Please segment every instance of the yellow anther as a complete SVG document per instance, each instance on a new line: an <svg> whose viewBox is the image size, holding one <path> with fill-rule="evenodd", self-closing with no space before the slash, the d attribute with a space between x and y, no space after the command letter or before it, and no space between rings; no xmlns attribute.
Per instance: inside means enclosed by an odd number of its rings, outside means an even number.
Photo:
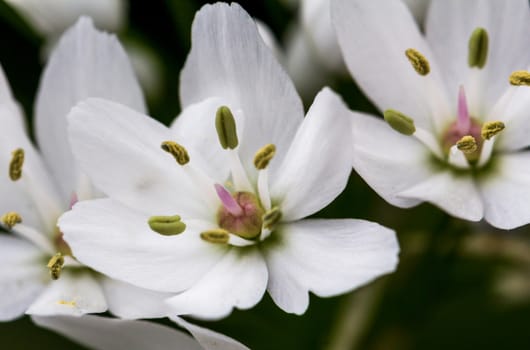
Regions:
<svg viewBox="0 0 530 350"><path fill-rule="evenodd" d="M458 141L457 141L456 145L459 150L466 154L470 154L478 150L478 145L474 137L469 135L468 135L463 137Z"/></svg>
<svg viewBox="0 0 530 350"><path fill-rule="evenodd" d="M220 244L224 244L228 243L229 239L229 232L223 229L211 229L213 230L208 230L201 233L200 236L202 239L208 242L213 243Z"/></svg>
<svg viewBox="0 0 530 350"><path fill-rule="evenodd" d="M161 143L161 148L165 151L171 154L180 165L184 165L188 163L190 159L187 150L181 145L173 141L165 141Z"/></svg>
<svg viewBox="0 0 530 350"><path fill-rule="evenodd" d="M0 221L9 229L10 229L17 224L22 222L22 218L21 217L18 213L14 212L8 212L1 216Z"/></svg>
<svg viewBox="0 0 530 350"><path fill-rule="evenodd" d="M235 120L231 111L227 106L221 106L217 111L216 116L216 120L215 124L219 140L220 143L223 149L235 149L238 145L238 139Z"/></svg>
<svg viewBox="0 0 530 350"><path fill-rule="evenodd" d="M50 275L53 280L57 280L60 276L64 262L64 258L62 254L61 253L57 253L53 256L52 256L47 265L50 271Z"/></svg>
<svg viewBox="0 0 530 350"><path fill-rule="evenodd" d="M499 133L505 128L505 124L503 122L499 121L492 121L484 123L481 129L481 135L483 139L488 140L490 139Z"/></svg>
<svg viewBox="0 0 530 350"><path fill-rule="evenodd" d="M18 148L12 152L12 157L9 166L9 176L12 181L16 181L20 179L22 175L22 169L24 161L24 150L20 148Z"/></svg>
<svg viewBox="0 0 530 350"><path fill-rule="evenodd" d="M73 308L77 306L77 304L75 300L68 301L64 300L59 300L57 303L60 305L68 306Z"/></svg>
<svg viewBox="0 0 530 350"><path fill-rule="evenodd" d="M405 51L405 54L415 71L419 74L423 76L426 76L430 71L430 65L428 60L418 51L412 48L410 48Z"/></svg>
<svg viewBox="0 0 530 350"><path fill-rule="evenodd" d="M520 70L518 71L514 71L510 76L509 81L511 85L518 86L530 86L530 72L524 70Z"/></svg>
<svg viewBox="0 0 530 350"><path fill-rule="evenodd" d="M416 131L414 123L412 119L401 113L395 110L389 109L384 112L384 118L387 123L395 130L405 135L412 135Z"/></svg>
<svg viewBox="0 0 530 350"><path fill-rule="evenodd" d="M274 144L267 144L256 152L254 159L254 164L256 168L256 169L260 170L265 169L268 165L270 161L274 156L276 151L276 148Z"/></svg>
<svg viewBox="0 0 530 350"><path fill-rule="evenodd" d="M486 64L488 52L489 40L487 31L483 28L479 28L481 27L475 29L471 35L468 45L469 52L468 53L468 66L473 67L483 68Z"/></svg>
<svg viewBox="0 0 530 350"><path fill-rule="evenodd" d="M268 229L272 230L274 227L280 220L282 216L282 213L278 207L274 207L263 215L263 226Z"/></svg>
<svg viewBox="0 0 530 350"><path fill-rule="evenodd" d="M180 221L182 219L177 214L173 216L153 216L149 218L148 223L151 229L156 232L162 235L168 236L175 235L179 234L185 231L186 227L184 223Z"/></svg>

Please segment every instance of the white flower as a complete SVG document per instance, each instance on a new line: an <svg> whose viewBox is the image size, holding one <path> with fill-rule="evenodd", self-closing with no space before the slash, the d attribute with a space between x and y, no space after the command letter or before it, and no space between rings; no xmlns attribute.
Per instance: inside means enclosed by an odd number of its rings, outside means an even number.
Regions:
<svg viewBox="0 0 530 350"><path fill-rule="evenodd" d="M79 260L113 277L145 288L178 294L167 300L175 313L214 318L225 316L235 307L245 309L255 306L267 289L274 300L285 311L300 314L306 310L309 301L308 290L322 297L344 293L394 269L397 262L398 246L394 232L377 224L360 220L302 219L329 204L345 187L351 167L350 115L340 99L327 88L320 92L304 120L302 105L291 82L260 38L253 20L236 4L219 4L204 6L196 16L192 30L192 49L181 76L181 100L185 109L170 130L152 119L119 104L99 99L91 99L75 107L70 114L70 138L75 154L83 169L110 198L80 202L59 220L59 224Z"/></svg>
<svg viewBox="0 0 530 350"><path fill-rule="evenodd" d="M332 13L346 62L354 78L379 109L385 112L385 119L402 133L394 131L382 121L372 117L358 116L354 128L354 168L376 192L392 204L401 207L411 207L423 201L431 202L454 216L472 221L484 219L496 227L510 229L530 222L530 153L524 150L530 145L527 110L530 103L530 90L525 87L510 86L509 80L514 85L528 84L529 73L521 70L528 67L530 56L526 43L530 33L530 12L527 0L502 1L454 0L432 1L426 24L426 37L422 36L407 9L400 1L388 0L363 1L357 0L335 0L332 7Z"/></svg>

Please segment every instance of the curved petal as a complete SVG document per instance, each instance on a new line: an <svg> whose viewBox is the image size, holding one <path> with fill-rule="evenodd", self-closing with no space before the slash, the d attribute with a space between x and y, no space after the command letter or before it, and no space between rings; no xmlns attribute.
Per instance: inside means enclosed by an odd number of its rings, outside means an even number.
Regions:
<svg viewBox="0 0 530 350"><path fill-rule="evenodd" d="M169 317L172 321L189 331L193 336L201 345L204 349L209 350L248 350L248 348L242 344L222 334L214 332L210 330L190 323L181 318L177 317Z"/></svg>
<svg viewBox="0 0 530 350"><path fill-rule="evenodd" d="M267 267L261 253L255 249L245 252L234 247L224 256L222 260L191 288L167 300L174 314L180 315L187 314L206 319L218 319L229 315L234 307L241 309L247 309L256 305L261 299L266 289L268 274Z"/></svg>
<svg viewBox="0 0 530 350"><path fill-rule="evenodd" d="M79 261L109 276L144 288L162 292L178 292L190 287L214 266L226 252L226 248L200 240L198 233L212 228L202 223L186 222L187 228L185 232L176 236L163 236L151 230L148 225L149 214L145 214L129 208L111 199L98 199L78 202L71 211L64 214L59 220L59 226L76 257Z"/></svg>
<svg viewBox="0 0 530 350"><path fill-rule="evenodd" d="M402 1L390 0L334 0L332 4L332 17L346 64L353 77L367 95L380 110L395 109L414 119L417 125L427 130L440 127L439 122L446 116L444 112L448 106L447 98L445 97L441 78L437 69L436 63L428 45L423 38L410 12ZM410 48L414 48L423 54L430 62L431 71L427 77L420 76L411 66L404 52ZM433 125L432 120L438 122Z"/></svg>
<svg viewBox="0 0 530 350"><path fill-rule="evenodd" d="M493 108L493 111L498 111L499 115L494 114L490 115L490 119L503 121L505 125L505 129L496 137L495 148L504 151L516 151L530 146L530 116L528 112L530 108L530 88L526 87L511 87Z"/></svg>
<svg viewBox="0 0 530 350"><path fill-rule="evenodd" d="M32 304L26 312L26 314L44 316L53 316L57 315L78 316L88 313L98 313L107 311L107 304L100 285L89 271L80 273L78 271L72 272L67 269L61 273L59 280L51 281L43 292Z"/></svg>
<svg viewBox="0 0 530 350"><path fill-rule="evenodd" d="M89 315L85 315L81 317L71 317L63 316L51 317L33 316L32 320L39 326L58 333L91 349L104 350L126 349L131 350L166 350L170 349L181 350L202 350L201 345L184 333L163 325L150 322L114 319Z"/></svg>
<svg viewBox="0 0 530 350"><path fill-rule="evenodd" d="M436 57L438 58L443 75L450 93L457 97L458 86L464 82L471 70L468 66L468 42L471 34L478 26L487 29L489 39L487 63L480 73L483 79L478 86L481 104L479 113L487 112L500 97L506 87L509 75L516 70L525 69L530 61L530 54L527 43L530 32L530 10L528 1L524 0L502 1L491 1L471 0L467 1L453 0L433 0L429 10L426 25L426 35Z"/></svg>
<svg viewBox="0 0 530 350"><path fill-rule="evenodd" d="M295 220L308 216L323 208L339 195L346 186L351 169L351 114L338 95L326 88L319 93L297 133L286 156L275 177L271 177L271 194L274 201L280 203L283 219L288 221Z"/></svg>
<svg viewBox="0 0 530 350"><path fill-rule="evenodd" d="M73 151L81 168L92 180L96 186L107 195L141 211L149 210L152 215L174 215L176 210L180 216L204 217L211 216L210 208L205 205L201 190L191 182L183 167L176 163L173 157L160 149L161 143L173 139L171 131L158 122L127 107L110 101L99 99L89 99L75 107L69 115L69 136Z"/></svg>
<svg viewBox="0 0 530 350"><path fill-rule="evenodd" d="M505 229L512 229L530 223L530 210L528 210L528 203L530 203L530 151L520 153L501 155L497 156L497 163L492 173L487 175L479 184L484 204L485 218L490 224L498 228Z"/></svg>
<svg viewBox="0 0 530 350"><path fill-rule="evenodd" d="M431 155L428 149L414 137L402 135L394 130L382 120L371 116L358 113L354 113L353 130L353 168L380 196L393 205L404 208L412 207L419 204L422 200L399 197L395 194L413 186L419 182L424 181L434 174L435 170L431 165Z"/></svg>
<svg viewBox="0 0 530 350"><path fill-rule="evenodd" d="M126 54L114 35L97 31L89 18L84 17L65 33L54 50L44 71L39 88L35 110L36 136L48 166L61 189L64 200L66 204L77 189L80 174L72 155L67 136L66 116L77 103L89 97L103 97L129 106L141 112L145 111L144 98Z"/></svg>
<svg viewBox="0 0 530 350"><path fill-rule="evenodd" d="M334 220L311 219L283 225L280 229L280 243L265 252L267 263L270 273L268 290L275 303L286 312L302 314L306 311L309 303L308 291L324 297L337 295L354 289L382 275L393 271L397 265L399 248L395 232L372 222L350 219Z"/></svg>
<svg viewBox="0 0 530 350"><path fill-rule="evenodd" d="M168 307L164 301L174 294L162 293L137 287L130 284L106 277L102 277L102 288L108 304L109 311L113 314L123 319L159 318L167 317L168 311Z"/></svg>
<svg viewBox="0 0 530 350"><path fill-rule="evenodd" d="M247 119L244 133L240 138L242 160L249 168L255 152L264 145L274 143L279 151L277 158L281 161L296 130L303 117L303 107L300 99L296 92L292 82L261 38L254 21L238 4L217 3L213 5L205 5L196 15L192 29L192 48L181 73L180 82L181 105L185 107L211 97L220 97L232 107L242 110Z"/></svg>
<svg viewBox="0 0 530 350"><path fill-rule="evenodd" d="M4 267L0 271L0 321L10 321L23 315L26 310L42 291L45 286L43 282L47 277L47 272L44 263L39 266L39 262L45 259L42 252L34 246L21 239L15 238L0 234L0 265Z"/></svg>
<svg viewBox="0 0 530 350"><path fill-rule="evenodd" d="M463 219L471 221L478 221L482 219L484 214L483 204L479 193L473 179L470 174L464 174L454 173L450 170L446 170L431 177L401 192L397 193L397 196L415 199L423 201L427 201L437 206L451 215Z"/></svg>

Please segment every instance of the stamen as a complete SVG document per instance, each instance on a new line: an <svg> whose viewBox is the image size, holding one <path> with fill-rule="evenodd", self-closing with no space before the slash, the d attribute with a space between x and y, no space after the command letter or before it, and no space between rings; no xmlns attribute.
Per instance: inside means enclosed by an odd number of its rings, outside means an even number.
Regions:
<svg viewBox="0 0 530 350"><path fill-rule="evenodd" d="M216 116L216 128L218 135L220 143L223 149L235 149L238 145L238 140L236 127L235 120L229 108L225 106L221 106L217 111Z"/></svg>
<svg viewBox="0 0 530 350"><path fill-rule="evenodd" d="M490 139L502 131L505 127L504 123L500 121L491 121L483 124L481 131L481 135L483 139L488 140Z"/></svg>
<svg viewBox="0 0 530 350"><path fill-rule="evenodd" d="M59 279L64 263L64 258L62 254L60 253L56 253L49 261L47 265L50 271L51 279L55 280Z"/></svg>
<svg viewBox="0 0 530 350"><path fill-rule="evenodd" d="M457 130L462 134L468 134L471 126L471 119L469 115L467 101L464 88L462 85L459 89L458 103L458 107Z"/></svg>
<svg viewBox="0 0 530 350"><path fill-rule="evenodd" d="M221 201L223 205L228 211L231 214L235 216L239 216L243 215L243 210L237 202L232 196L230 192L223 187L223 186L219 184L214 184L215 188L219 198Z"/></svg>
<svg viewBox="0 0 530 350"><path fill-rule="evenodd" d="M413 119L412 119L401 113L394 110L391 109L384 111L383 115L386 122L395 130L405 135L412 135L416 130Z"/></svg>
<svg viewBox="0 0 530 350"><path fill-rule="evenodd" d="M73 308L77 306L77 304L75 300L68 301L60 299L57 303L60 305L68 306Z"/></svg>
<svg viewBox="0 0 530 350"><path fill-rule="evenodd" d="M156 232L162 235L167 236L177 235L185 231L186 227L184 223L180 221L181 219L179 215L175 215L173 216L153 216L149 218L148 223L151 229Z"/></svg>
<svg viewBox="0 0 530 350"><path fill-rule="evenodd" d="M8 229L12 229L15 225L20 223L22 222L22 218L21 217L18 213L14 212L9 212L1 216L0 220Z"/></svg>
<svg viewBox="0 0 530 350"><path fill-rule="evenodd" d="M24 161L24 150L20 148L18 148L12 152L12 158L10 162L9 169L9 176L12 181L16 181L20 179L22 175L22 169Z"/></svg>
<svg viewBox="0 0 530 350"><path fill-rule="evenodd" d="M530 72L523 70L518 70L520 71L515 71L510 75L509 80L511 85L518 86L530 86Z"/></svg>
<svg viewBox="0 0 530 350"><path fill-rule="evenodd" d="M276 151L276 148L274 144L267 144L256 152L254 159L254 164L256 168L256 169L261 170L265 169L268 165L270 161L274 156Z"/></svg>
<svg viewBox="0 0 530 350"><path fill-rule="evenodd" d="M468 63L469 67L476 67L482 69L485 65L487 60L489 41L488 35L487 31L483 28L477 27L472 33L469 40L468 46L469 50L468 55Z"/></svg>
<svg viewBox="0 0 530 350"><path fill-rule="evenodd" d="M181 145L175 142L171 141L165 141L161 143L161 148L165 151L169 153L174 157L178 164L183 165L187 164L188 163L190 159L187 150Z"/></svg>
<svg viewBox="0 0 530 350"><path fill-rule="evenodd" d="M268 229L272 230L274 227L280 220L282 216L282 213L278 207L273 207L271 210L264 214L263 219L263 226L267 229Z"/></svg>
<svg viewBox="0 0 530 350"><path fill-rule="evenodd" d="M470 135L467 135L463 137L458 141L457 141L456 145L459 150L466 154L470 154L474 152L478 149L478 145L474 137Z"/></svg>
<svg viewBox="0 0 530 350"><path fill-rule="evenodd" d="M211 229L213 230L208 230L201 233L200 235L201 239L202 239L210 243L223 244L224 244L228 243L230 236L229 232L223 229Z"/></svg>
<svg viewBox="0 0 530 350"><path fill-rule="evenodd" d="M410 48L405 51L405 54L414 69L419 75L424 76L428 75L430 71L430 65L427 59L418 51L412 48Z"/></svg>

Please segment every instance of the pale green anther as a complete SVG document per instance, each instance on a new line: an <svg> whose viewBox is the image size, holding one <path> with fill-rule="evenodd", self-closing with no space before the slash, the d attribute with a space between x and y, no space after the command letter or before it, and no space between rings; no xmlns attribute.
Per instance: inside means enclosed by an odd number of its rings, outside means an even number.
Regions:
<svg viewBox="0 0 530 350"><path fill-rule="evenodd" d="M22 218L21 217L18 213L14 212L9 212L1 216L0 221L9 229L10 229L17 224L22 222Z"/></svg>
<svg viewBox="0 0 530 350"><path fill-rule="evenodd" d="M267 144L256 152L254 159L254 164L256 168L256 169L260 170L265 169L268 165L270 161L274 156L276 151L276 148L274 144Z"/></svg>
<svg viewBox="0 0 530 350"><path fill-rule="evenodd" d="M514 71L510 76L509 81L511 85L518 86L530 86L530 72L524 70L520 70L518 71Z"/></svg>
<svg viewBox="0 0 530 350"><path fill-rule="evenodd" d="M223 229L213 229L211 230L205 231L200 234L201 239L210 243L223 244L224 244L228 243L229 239L229 232Z"/></svg>
<svg viewBox="0 0 530 350"><path fill-rule="evenodd" d="M16 181L20 179L22 175L22 169L24 162L24 150L20 148L18 149L17 149L12 152L12 157L9 166L9 176L12 181Z"/></svg>
<svg viewBox="0 0 530 350"><path fill-rule="evenodd" d="M430 65L428 60L418 51L412 48L410 48L405 51L405 54L414 69L418 74L422 76L426 76L430 71Z"/></svg>
<svg viewBox="0 0 530 350"><path fill-rule="evenodd" d="M221 106L217 111L216 116L216 121L215 125L220 143L223 149L228 149L226 148L235 149L238 145L238 139L235 120L232 113L229 108L225 106Z"/></svg>
<svg viewBox="0 0 530 350"><path fill-rule="evenodd" d="M383 113L385 121L395 130L405 135L412 135L416 131L413 119L412 119L401 113L395 110L389 109Z"/></svg>
<svg viewBox="0 0 530 350"><path fill-rule="evenodd" d="M153 216L149 218L148 223L151 229L156 232L162 235L168 236L177 235L185 231L186 226L181 220L180 216L175 215L173 216Z"/></svg>
<svg viewBox="0 0 530 350"><path fill-rule="evenodd" d="M190 159L187 150L181 145L173 141L165 141L161 143L161 148L165 151L169 153L174 157L178 164L183 165L187 164L188 163Z"/></svg>
<svg viewBox="0 0 530 350"><path fill-rule="evenodd" d="M475 152L478 148L478 145L475 138L470 135L468 135L463 137L458 141L457 141L456 145L459 150L466 154L470 154Z"/></svg>
<svg viewBox="0 0 530 350"><path fill-rule="evenodd" d="M505 128L505 124L503 122L499 121L492 121L484 123L481 129L481 135L483 139L488 140L490 139L499 133Z"/></svg>
<svg viewBox="0 0 530 350"><path fill-rule="evenodd" d="M274 207L263 215L263 226L267 229L268 229L272 230L274 227L280 220L282 216L282 213L278 207Z"/></svg>
<svg viewBox="0 0 530 350"><path fill-rule="evenodd" d="M50 271L50 275L53 280L57 280L60 276L64 262L64 258L62 254L58 253L53 256L52 256L47 265Z"/></svg>
<svg viewBox="0 0 530 350"><path fill-rule="evenodd" d="M487 59L488 53L489 39L487 31L484 28L478 27L472 33L469 40L468 47L469 50L468 55L468 63L469 67L476 67L481 69L485 66Z"/></svg>

